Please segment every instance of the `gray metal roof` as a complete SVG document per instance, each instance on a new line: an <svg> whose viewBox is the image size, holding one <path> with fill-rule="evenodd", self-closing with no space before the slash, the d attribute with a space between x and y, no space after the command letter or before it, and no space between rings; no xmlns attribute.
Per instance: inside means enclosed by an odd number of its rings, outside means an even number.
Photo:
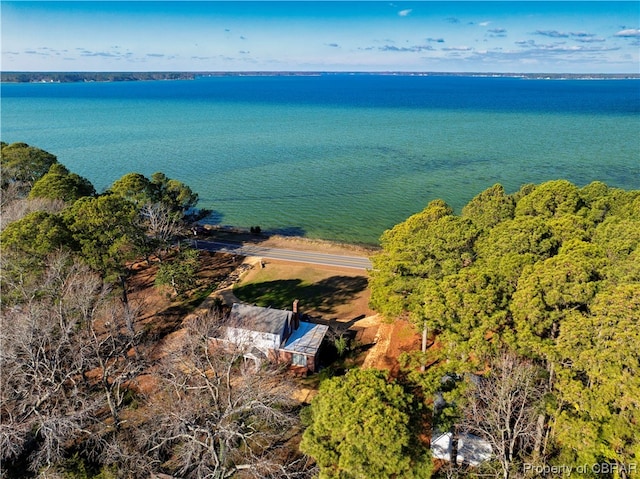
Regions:
<svg viewBox="0 0 640 479"><path fill-rule="evenodd" d="M285 327L292 315L291 311L267 308L238 303L233 303L229 318L229 326L243 329L280 335L284 332Z"/></svg>
<svg viewBox="0 0 640 479"><path fill-rule="evenodd" d="M328 326L301 321L298 328L291 335L287 340L282 350L309 355L315 355L320 347L324 337L328 330Z"/></svg>

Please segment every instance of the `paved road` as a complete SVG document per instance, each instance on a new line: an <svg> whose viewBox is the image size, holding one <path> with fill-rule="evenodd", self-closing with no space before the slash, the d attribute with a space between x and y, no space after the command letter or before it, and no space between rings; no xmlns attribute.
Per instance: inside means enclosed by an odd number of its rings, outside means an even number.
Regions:
<svg viewBox="0 0 640 479"><path fill-rule="evenodd" d="M357 256L346 256L276 248L272 248L253 245L247 245L239 243L216 242L197 240L195 246L199 249L217 252L282 260L297 262L332 266L364 270L372 268L371 263L367 257Z"/></svg>

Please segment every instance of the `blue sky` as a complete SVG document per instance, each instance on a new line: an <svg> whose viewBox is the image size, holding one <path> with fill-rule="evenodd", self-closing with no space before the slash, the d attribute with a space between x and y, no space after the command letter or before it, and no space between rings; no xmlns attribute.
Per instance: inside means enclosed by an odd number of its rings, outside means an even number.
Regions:
<svg viewBox="0 0 640 479"><path fill-rule="evenodd" d="M228 1L219 2L117 1L104 2L2 1L2 71L397 71L639 73L640 69L640 2L588 1L407 2L395 1L318 2Z"/></svg>

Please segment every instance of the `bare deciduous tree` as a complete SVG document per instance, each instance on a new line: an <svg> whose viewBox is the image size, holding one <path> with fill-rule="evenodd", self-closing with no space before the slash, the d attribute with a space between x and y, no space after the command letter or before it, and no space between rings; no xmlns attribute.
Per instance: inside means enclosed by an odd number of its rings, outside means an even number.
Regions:
<svg viewBox="0 0 640 479"><path fill-rule="evenodd" d="M2 190L0 202L2 209L2 214L0 217L0 232L5 226L14 221L20 220L29 213L36 211L43 211L51 213L59 213L64 209L65 205L64 201L60 200L55 200L43 198L29 199L17 197L11 186L8 190Z"/></svg>
<svg viewBox="0 0 640 479"><path fill-rule="evenodd" d="M53 464L61 458L66 441L86 434L96 404L85 393L82 378L85 360L76 336L80 324L91 314L92 306L99 296L101 281L87 268L64 254L51 256L39 285L31 284L22 291L22 300L2 310L0 367L2 382L1 393L2 403L0 427L0 461L27 458L32 470Z"/></svg>
<svg viewBox="0 0 640 479"><path fill-rule="evenodd" d="M152 428L146 427L145 447L155 460L163 463L163 468L182 477L198 478L202 477L225 478L241 472L243 477L306 477L310 472L310 466L302 456L291 457L291 449L284 446L298 431L299 421L291 385L282 371L266 367L256 369L253 362L245 363L243 351L229 344L224 345L211 340L220 325L220 318L209 317L191 321L186 328L181 349L166 357L163 366L163 400L154 402L159 406L155 413Z"/></svg>
<svg viewBox="0 0 640 479"><path fill-rule="evenodd" d="M151 240L154 247L157 248L157 253L160 258L162 252L170 246L171 242L180 232L183 225L182 216L171 209L167 204L159 203L147 203L142 206L140 210L140 216L142 220L142 224Z"/></svg>
<svg viewBox="0 0 640 479"><path fill-rule="evenodd" d="M177 347L158 364L152 364L140 342L141 336L135 325L138 312L132 303L122 303L97 274L69 255L63 253L48 257L36 280L23 282L11 303L3 304L0 357L0 460L5 468L21 468L25 462L31 470L55 477L72 451L82 459L136 477L147 477L153 473L171 473L182 477L307 478L314 472L313 464L290 442L299 431L298 405L293 399L291 386L284 372L264 367L257 370L253 362L246 364L241 350L221 346L211 339L220 325L220 317L207 317L189 322ZM153 382L144 392L136 388L142 372ZM137 401L139 410L128 401Z"/></svg>
<svg viewBox="0 0 640 479"><path fill-rule="evenodd" d="M89 381L94 383L103 393L107 403L114 428L120 428L120 416L119 412L124 403L127 392L145 367L145 362L138 352L138 345L142 333L135 330L134 323L139 311L130 302L124 303L117 301L109 301L105 306L99 317L86 323L82 336L86 365L85 376L90 375Z"/></svg>
<svg viewBox="0 0 640 479"><path fill-rule="evenodd" d="M100 277L85 265L68 254L60 253L47 257L45 269L37 282L25 282L15 302L3 310L0 364L2 381L1 395L2 401L0 432L0 460L12 462L26 459L33 471L56 464L63 458L72 442L77 446L94 434L119 425L119 413L125 399L126 390L142 368L136 348L139 337L133 326L137 311L113 296ZM108 406L110 421L104 421L104 403Z"/></svg>
<svg viewBox="0 0 640 479"><path fill-rule="evenodd" d="M506 353L493 361L488 375L471 384L467 392L468 401L460 427L461 430L477 435L489 442L499 466L496 476L506 479L513 477L519 463L531 452L535 439L537 423L544 386L538 367L532 363Z"/></svg>

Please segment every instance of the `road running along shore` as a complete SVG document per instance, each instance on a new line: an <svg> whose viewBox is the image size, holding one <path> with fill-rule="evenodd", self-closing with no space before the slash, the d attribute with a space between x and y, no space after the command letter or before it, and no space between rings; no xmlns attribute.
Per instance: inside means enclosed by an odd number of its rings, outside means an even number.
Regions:
<svg viewBox="0 0 640 479"><path fill-rule="evenodd" d="M369 270L373 267L368 257L359 256L349 256L276 248L267 247L238 243L197 240L193 242L196 248L214 252L218 252L246 256L259 257L271 259L314 264L344 268L350 268L362 270Z"/></svg>

